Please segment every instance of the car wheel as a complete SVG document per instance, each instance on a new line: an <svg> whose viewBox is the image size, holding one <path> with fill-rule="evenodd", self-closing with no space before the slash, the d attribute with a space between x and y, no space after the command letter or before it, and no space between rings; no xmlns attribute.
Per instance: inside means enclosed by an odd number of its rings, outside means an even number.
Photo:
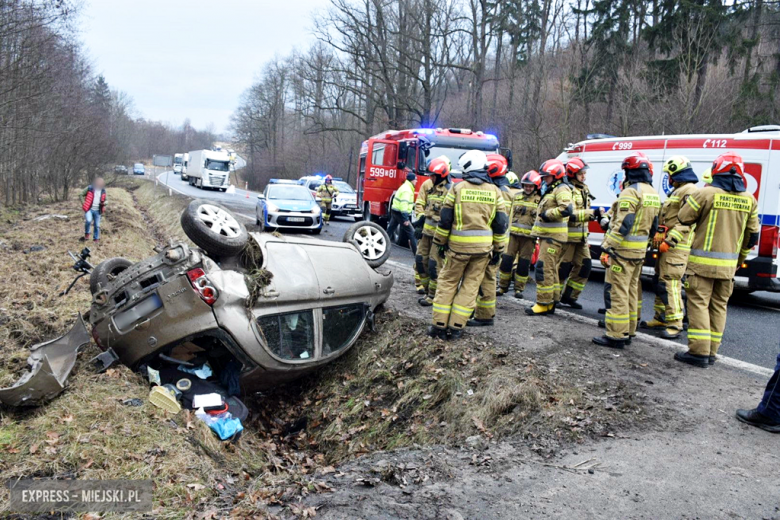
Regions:
<svg viewBox="0 0 780 520"><path fill-rule="evenodd" d="M375 268L380 266L386 262L389 257L391 252L390 239L386 231L377 224L372 222L361 221L352 225L346 232L343 237L343 242L352 243L361 254L371 268Z"/></svg>
<svg viewBox="0 0 780 520"><path fill-rule="evenodd" d="M102 262L95 267L90 275L89 283L91 293L94 294L98 292L99 286L104 286L112 280L108 277L114 277L134 264L130 260L120 257L113 257Z"/></svg>
<svg viewBox="0 0 780 520"><path fill-rule="evenodd" d="M187 237L208 253L218 256L233 256L239 254L246 245L249 237L245 226L227 209L221 206L202 199L198 199L191 202L181 214L181 225Z"/></svg>
<svg viewBox="0 0 780 520"><path fill-rule="evenodd" d="M321 228L314 229L310 232L313 232L311 233L317 235L321 234L322 228L320 227Z"/></svg>

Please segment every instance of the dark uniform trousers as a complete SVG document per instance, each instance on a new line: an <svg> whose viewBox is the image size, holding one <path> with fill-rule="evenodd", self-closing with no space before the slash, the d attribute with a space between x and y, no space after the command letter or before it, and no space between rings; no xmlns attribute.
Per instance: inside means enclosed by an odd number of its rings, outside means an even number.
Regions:
<svg viewBox="0 0 780 520"><path fill-rule="evenodd" d="M420 285L427 289L430 282L430 277L428 265L429 263L429 258L432 250L433 236L429 235L423 234L417 244L415 260L415 275L416 285Z"/></svg>

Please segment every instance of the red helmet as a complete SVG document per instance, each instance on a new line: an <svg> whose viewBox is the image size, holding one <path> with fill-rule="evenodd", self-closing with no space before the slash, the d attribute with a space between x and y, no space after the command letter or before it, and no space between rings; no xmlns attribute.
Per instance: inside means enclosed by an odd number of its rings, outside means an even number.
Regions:
<svg viewBox="0 0 780 520"><path fill-rule="evenodd" d="M566 173L566 169L563 163L559 160L555 159L551 159L544 162L539 169L539 173L542 177L547 176L553 176L555 180L563 179Z"/></svg>
<svg viewBox="0 0 780 520"><path fill-rule="evenodd" d="M568 177L575 178L576 174L589 168L588 164L584 162L581 158L574 158L566 163L566 173Z"/></svg>
<svg viewBox="0 0 780 520"><path fill-rule="evenodd" d="M494 153L486 154L487 158L487 170L488 174L491 178L503 176L505 175L508 169L508 163L506 158L502 155Z"/></svg>
<svg viewBox="0 0 780 520"><path fill-rule="evenodd" d="M624 171L625 170L648 169L652 174L653 170L653 166L651 162L644 153L640 152L634 152L623 160L621 167Z"/></svg>
<svg viewBox="0 0 780 520"><path fill-rule="evenodd" d="M534 185L537 189L541 189L542 182L542 178L540 174L534 170L526 172L523 176L521 180L521 184L526 185Z"/></svg>
<svg viewBox="0 0 780 520"><path fill-rule="evenodd" d="M744 164L741 156L733 152L726 152L716 158L712 165L711 172L712 175L721 175L738 174L744 178Z"/></svg>
<svg viewBox="0 0 780 520"><path fill-rule="evenodd" d="M431 160L428 166L428 171L431 173L436 174L443 178L448 176L450 172L451 166L451 162L447 156L443 155L438 157Z"/></svg>

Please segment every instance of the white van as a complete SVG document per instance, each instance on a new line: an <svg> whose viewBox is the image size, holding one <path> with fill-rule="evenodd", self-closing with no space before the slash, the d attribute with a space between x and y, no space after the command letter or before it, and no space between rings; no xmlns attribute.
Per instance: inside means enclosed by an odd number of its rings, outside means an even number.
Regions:
<svg viewBox="0 0 780 520"><path fill-rule="evenodd" d="M187 179L190 185L196 186L201 189L206 188L214 188L224 192L229 186L230 160L227 152L221 151L203 150L189 151L189 159L187 163Z"/></svg>
<svg viewBox="0 0 780 520"><path fill-rule="evenodd" d="M623 159L632 152L639 151L645 153L654 165L653 184L663 198L670 189L669 180L662 170L664 161L675 155L685 155L690 161L699 178L719 154L732 150L743 157L748 191L758 199L761 224L760 240L738 272L735 281L735 288L748 291L761 290L780 292L780 283L777 279L778 261L778 230L780 210L780 125L767 125L752 128L736 134L645 136L619 138L610 136L582 141L568 146L558 159L565 162L577 156L590 165L586 181L595 199L590 202L592 207L609 208L617 196L616 180ZM604 233L596 222L590 222L591 255L595 260L601 255L600 246ZM653 253L649 251L643 272L652 275L654 259Z"/></svg>

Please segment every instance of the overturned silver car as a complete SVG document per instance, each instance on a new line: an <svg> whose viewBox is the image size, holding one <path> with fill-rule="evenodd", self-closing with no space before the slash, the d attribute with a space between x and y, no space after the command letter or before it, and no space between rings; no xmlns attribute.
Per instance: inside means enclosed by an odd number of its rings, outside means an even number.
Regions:
<svg viewBox="0 0 780 520"><path fill-rule="evenodd" d="M372 223L361 223L372 229L361 230L357 223L341 243L301 237L249 232L228 209L204 200L193 200L180 216L184 231L198 249L177 241L159 249L157 255L136 263L122 258L108 259L91 270L90 287L94 299L87 317L95 342L104 351L103 360L117 359L134 370L144 367L161 370L171 367L194 367L206 363L218 373L230 369L245 393L294 379L338 358L350 349L366 326L372 323L374 310L388 299L394 280L391 272L378 272L376 248L367 251L358 238L369 236L372 243L384 241L389 253L389 238ZM84 323L79 319L70 334L83 337ZM53 374L61 384L63 374ZM41 400L30 396L30 405Z"/></svg>

